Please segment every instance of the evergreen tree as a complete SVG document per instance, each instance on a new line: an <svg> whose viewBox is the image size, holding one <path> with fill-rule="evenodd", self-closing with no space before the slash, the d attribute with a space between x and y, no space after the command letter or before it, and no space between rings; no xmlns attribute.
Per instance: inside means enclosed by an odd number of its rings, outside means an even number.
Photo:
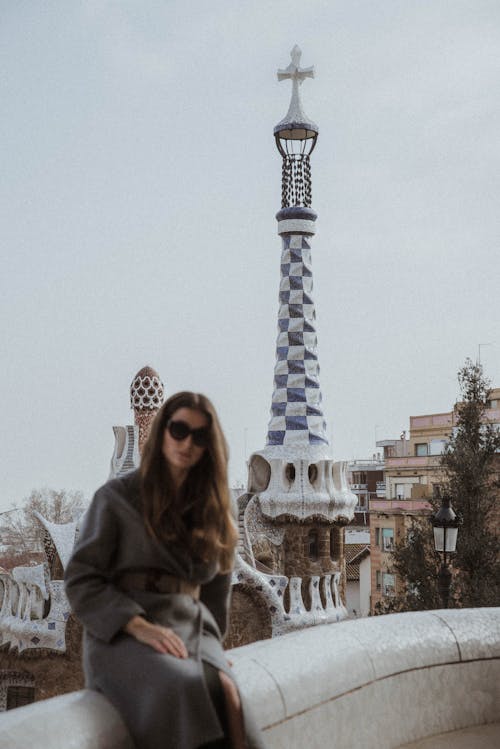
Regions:
<svg viewBox="0 0 500 749"><path fill-rule="evenodd" d="M481 365L468 360L458 375L462 397L456 407L457 423L441 461L445 477L445 489L451 497L453 508L462 521L458 536L456 553L452 559L455 576L455 592L458 606L475 606L498 605L500 598L499 520L500 486L499 474L500 458L500 430L485 421L489 397L489 382L484 376Z"/></svg>

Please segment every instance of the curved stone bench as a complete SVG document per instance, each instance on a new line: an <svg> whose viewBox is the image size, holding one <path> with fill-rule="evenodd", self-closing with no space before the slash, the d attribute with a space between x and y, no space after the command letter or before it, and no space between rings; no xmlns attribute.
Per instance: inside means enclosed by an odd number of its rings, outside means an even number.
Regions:
<svg viewBox="0 0 500 749"><path fill-rule="evenodd" d="M500 721L500 608L407 613L355 620L317 627L245 646L229 652L241 690L253 707L270 749L324 749L331 746L356 749L378 746L390 749L441 733ZM85 690L10 711L0 717L0 749L17 749L40 745L47 749L131 749L131 743L117 713L101 695Z"/></svg>

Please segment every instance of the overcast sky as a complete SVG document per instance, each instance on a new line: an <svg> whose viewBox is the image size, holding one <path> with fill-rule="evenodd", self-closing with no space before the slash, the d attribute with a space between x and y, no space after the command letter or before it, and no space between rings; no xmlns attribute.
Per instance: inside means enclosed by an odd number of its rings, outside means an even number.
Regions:
<svg viewBox="0 0 500 749"><path fill-rule="evenodd" d="M147 363L159 371L169 395L182 388L206 392L218 408L231 450L231 480L246 482L245 457L265 444L273 382L281 243L274 215L280 207L280 158L274 146L273 127L287 112L291 83L277 81L276 68L288 66L295 42L303 49L302 66L316 65L316 78L302 84L304 108L321 130L312 160L313 206L319 214L312 247L322 392L335 460L372 456L376 438L398 437L413 415L450 410L458 394L456 373L467 357L480 357L494 385L500 385L499 279L500 191L500 3L496 0L402 0L128 1L0 0L1 224L0 510L22 500L35 487L82 489L88 498L107 477L114 443L112 425L131 423L129 385L136 372Z"/></svg>

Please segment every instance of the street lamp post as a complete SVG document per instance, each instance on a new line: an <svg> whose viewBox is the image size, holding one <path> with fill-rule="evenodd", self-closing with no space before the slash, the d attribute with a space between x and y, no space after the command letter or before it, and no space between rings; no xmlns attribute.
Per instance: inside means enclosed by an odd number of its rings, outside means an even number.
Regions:
<svg viewBox="0 0 500 749"><path fill-rule="evenodd" d="M442 554L442 563L438 575L438 588L444 608L448 608L450 587L451 583L452 575L448 560L447 555L455 552L458 532L459 519L451 506L451 499L447 494L441 497L441 507L431 518L434 531L434 538L435 550Z"/></svg>

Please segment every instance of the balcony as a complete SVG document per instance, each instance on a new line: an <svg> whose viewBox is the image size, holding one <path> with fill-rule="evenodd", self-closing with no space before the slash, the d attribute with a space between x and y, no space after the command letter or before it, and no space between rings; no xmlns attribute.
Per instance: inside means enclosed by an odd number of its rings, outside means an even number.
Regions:
<svg viewBox="0 0 500 749"><path fill-rule="evenodd" d="M416 468L433 467L439 465L441 455L436 455L434 456L428 455L426 456L412 456L388 458L386 460L386 470L406 468L412 469Z"/></svg>
<svg viewBox="0 0 500 749"><path fill-rule="evenodd" d="M451 427L455 423L454 416L454 412L449 412L445 413L419 416L410 416L410 430L411 434L416 429L444 427Z"/></svg>
<svg viewBox="0 0 500 749"><path fill-rule="evenodd" d="M432 509L430 503L424 499L380 499L370 499L370 511L380 511L401 509L407 511L428 510Z"/></svg>

